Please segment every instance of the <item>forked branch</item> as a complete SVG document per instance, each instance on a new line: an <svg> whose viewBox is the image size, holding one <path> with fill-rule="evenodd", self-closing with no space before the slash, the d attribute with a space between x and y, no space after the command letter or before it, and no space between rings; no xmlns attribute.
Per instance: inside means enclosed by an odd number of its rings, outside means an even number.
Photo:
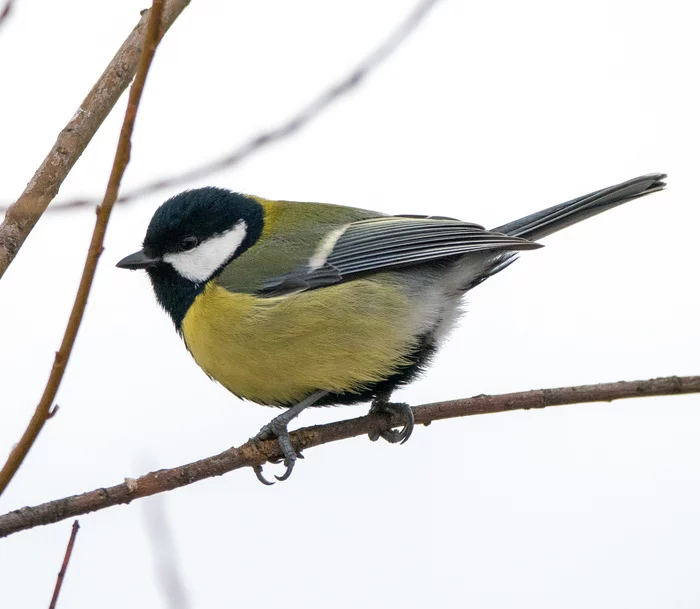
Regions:
<svg viewBox="0 0 700 609"><path fill-rule="evenodd" d="M97 131L135 75L145 38L148 12L144 13L137 26L130 34L63 130L59 134L54 145L16 202L9 206L0 227L0 279L14 259L27 237L58 192L61 185ZM188 4L190 0L166 0L160 30L161 37Z"/></svg>

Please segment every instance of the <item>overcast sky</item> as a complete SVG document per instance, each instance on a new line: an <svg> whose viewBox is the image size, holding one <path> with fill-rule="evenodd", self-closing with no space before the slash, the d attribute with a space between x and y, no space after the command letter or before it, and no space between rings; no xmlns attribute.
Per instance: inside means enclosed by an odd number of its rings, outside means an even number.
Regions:
<svg viewBox="0 0 700 609"><path fill-rule="evenodd" d="M469 294L468 313L423 378L395 395L412 404L488 393L700 373L698 251L700 146L698 4L688 1L649 2L628 0L474 2L443 0L399 51L356 90L295 137L189 187L211 184L272 198L333 202L393 213L432 213L495 226L552 204L652 171L669 172L668 189L568 229ZM189 605L169 604L159 586L147 499L84 516L59 608L275 606L306 609L369 606L571 609L688 608L700 606L700 397L690 395L472 417L418 428L406 446L392 446L359 438L309 450L289 481L266 489L246 469L166 494L155 515L166 513ZM138 248L153 210L175 190L115 210L84 322L57 401L61 405L0 502L0 512L120 482L155 468L172 467L222 451L253 436L276 412L240 400L207 379L188 354L155 300L145 275L114 269L116 261ZM126 187L189 168L220 155L298 110L377 46L414 6L413 1L236 1L194 1L168 33L156 55L138 118ZM0 200L15 199L147 4L146 0L16 0L13 15L0 30ZM95 216L91 208L43 217L0 284L0 459L20 436L39 398L71 308ZM72 524L66 521L0 540L0 607L47 607ZM122 100L65 182L59 198L103 193L125 107ZM305 412L296 426L363 415L363 405Z"/></svg>

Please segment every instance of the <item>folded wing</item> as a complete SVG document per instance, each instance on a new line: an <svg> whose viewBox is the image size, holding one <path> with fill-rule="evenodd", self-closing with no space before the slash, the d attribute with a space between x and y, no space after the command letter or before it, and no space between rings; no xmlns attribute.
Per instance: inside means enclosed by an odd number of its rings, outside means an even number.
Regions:
<svg viewBox="0 0 700 609"><path fill-rule="evenodd" d="M307 264L287 275L271 278L259 292L260 296L279 296L300 291L314 289L358 278L363 275L427 263L475 252L492 251L512 251L538 248L540 245L529 240L485 229L481 226L448 218L424 216L385 216L350 223L328 234L321 242Z"/></svg>

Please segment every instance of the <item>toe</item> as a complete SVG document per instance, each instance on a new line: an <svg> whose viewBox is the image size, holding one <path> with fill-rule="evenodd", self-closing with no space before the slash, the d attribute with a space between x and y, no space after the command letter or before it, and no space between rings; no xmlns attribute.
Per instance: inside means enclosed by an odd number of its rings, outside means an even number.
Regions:
<svg viewBox="0 0 700 609"><path fill-rule="evenodd" d="M269 486L273 485L276 483L266 479L263 473L263 469L261 465L252 466L257 479L263 484Z"/></svg>
<svg viewBox="0 0 700 609"><path fill-rule="evenodd" d="M394 414L403 419L405 425L399 430L391 429L377 432L373 431L368 434L371 440L375 440L380 437L390 443L405 443L410 437L414 428L414 417L412 409L404 403L380 402L376 402L372 405L371 412L382 412Z"/></svg>
<svg viewBox="0 0 700 609"><path fill-rule="evenodd" d="M285 459L285 463L286 469L285 473L281 476L274 475L278 481L284 481L288 479L291 475L294 468L296 462L296 458L294 459Z"/></svg>

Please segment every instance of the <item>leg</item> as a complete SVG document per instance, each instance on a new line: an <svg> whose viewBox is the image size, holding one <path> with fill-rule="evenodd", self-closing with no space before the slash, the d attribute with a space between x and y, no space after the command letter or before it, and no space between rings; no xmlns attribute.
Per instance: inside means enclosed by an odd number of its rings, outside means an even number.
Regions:
<svg viewBox="0 0 700 609"><path fill-rule="evenodd" d="M320 390L313 393L303 400L280 415L276 417L263 427L253 440L267 440L277 438L281 450L284 456L284 463L286 467L285 473L281 476L274 476L280 481L286 480L290 477L297 458L297 454L292 445L287 427L289 423L300 414L303 410L312 405L328 393L327 391ZM262 466L255 466L254 469L256 476L263 484L270 485L275 484L266 479L262 473Z"/></svg>
<svg viewBox="0 0 700 609"><path fill-rule="evenodd" d="M370 414L387 414L391 415L395 414L404 419L404 427L400 430L373 431L368 434L370 440L375 441L380 437L391 443L405 443L411 435L414 427L414 420L413 411L407 403L389 402L390 393L378 395L372 403L370 410Z"/></svg>

